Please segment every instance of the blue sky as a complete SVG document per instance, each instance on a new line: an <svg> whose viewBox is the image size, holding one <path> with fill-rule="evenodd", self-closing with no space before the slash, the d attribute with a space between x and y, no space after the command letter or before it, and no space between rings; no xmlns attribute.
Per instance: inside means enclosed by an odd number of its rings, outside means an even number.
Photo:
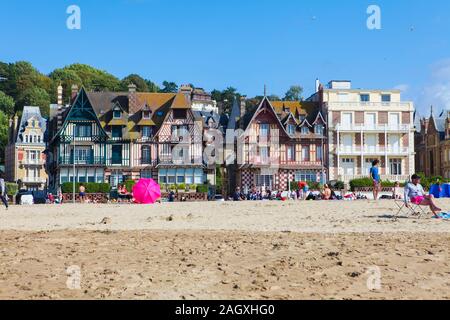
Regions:
<svg viewBox="0 0 450 320"><path fill-rule="evenodd" d="M436 109L450 108L450 3L446 0L375 0L371 1L359 0L226 0L70 0L11 1L0 0L0 60L10 62L21 60L30 61L45 74L55 68L76 62L91 64L121 77L136 72L159 83L167 79L179 83L193 83L209 90L231 86L250 96L261 94L266 83L269 93L283 95L290 85L299 84L305 88L305 96L312 92L316 76L323 82L333 79L352 79L354 87L375 88L403 88L405 98L414 100L423 114L432 102ZM370 31L366 26L367 8L371 3L381 7L382 29ZM67 7L74 4L81 8L81 30L66 29Z"/></svg>

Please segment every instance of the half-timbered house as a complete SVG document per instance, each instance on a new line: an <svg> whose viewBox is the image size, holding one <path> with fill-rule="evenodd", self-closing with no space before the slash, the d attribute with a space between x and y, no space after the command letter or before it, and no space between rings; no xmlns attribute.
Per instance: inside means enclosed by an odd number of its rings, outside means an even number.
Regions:
<svg viewBox="0 0 450 320"><path fill-rule="evenodd" d="M238 140L236 151L237 155L236 173L229 172L229 176L237 175L234 187L240 187L245 191L253 187L260 189L266 188L273 190L288 190L290 181L309 181L316 182L326 180L326 171L327 165L323 157L326 146L326 122L319 109L319 105L315 103L295 101L294 102L280 101L271 102L268 98L264 97L255 111L249 114L243 114L245 107L236 103L233 108L232 114L240 116L234 116L227 129L234 129L241 128L243 133Z"/></svg>

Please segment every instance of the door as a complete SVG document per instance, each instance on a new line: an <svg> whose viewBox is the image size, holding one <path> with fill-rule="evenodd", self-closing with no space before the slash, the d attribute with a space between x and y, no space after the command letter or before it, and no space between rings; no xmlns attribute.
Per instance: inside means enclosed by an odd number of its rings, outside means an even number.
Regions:
<svg viewBox="0 0 450 320"><path fill-rule="evenodd" d="M388 139L389 141L389 151L395 153L399 153L400 151L400 136L395 134L390 134Z"/></svg>
<svg viewBox="0 0 450 320"><path fill-rule="evenodd" d="M113 145L112 148L112 161L111 161L113 165L122 165L122 145Z"/></svg>
<svg viewBox="0 0 450 320"><path fill-rule="evenodd" d="M351 113L343 113L342 116L342 124L344 128L351 128L351 127L353 123L353 114Z"/></svg>
<svg viewBox="0 0 450 320"><path fill-rule="evenodd" d="M342 151L345 152L352 152L353 142L353 136L350 134L343 134L341 137L341 143Z"/></svg>
<svg viewBox="0 0 450 320"><path fill-rule="evenodd" d="M365 137L365 152L368 153L376 153L377 139L377 138L376 134L366 134Z"/></svg>
<svg viewBox="0 0 450 320"><path fill-rule="evenodd" d="M374 129L376 126L376 113L366 113L365 116L365 124L367 129Z"/></svg>
<svg viewBox="0 0 450 320"><path fill-rule="evenodd" d="M389 116L389 126L392 128L398 128L400 124L400 114L398 113L390 113Z"/></svg>

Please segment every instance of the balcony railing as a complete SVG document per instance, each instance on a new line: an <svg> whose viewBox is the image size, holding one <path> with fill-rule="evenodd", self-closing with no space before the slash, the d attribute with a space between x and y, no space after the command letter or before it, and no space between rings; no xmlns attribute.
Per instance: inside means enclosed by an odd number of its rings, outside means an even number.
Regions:
<svg viewBox="0 0 450 320"><path fill-rule="evenodd" d="M409 132L412 128L412 126L408 124L337 124L334 129L340 131L344 131L371 132Z"/></svg>
<svg viewBox="0 0 450 320"><path fill-rule="evenodd" d="M75 159L75 162L73 157L66 157L68 158L60 157L59 160L59 164L62 165L74 165L72 164L79 165L106 165L106 162L105 157L92 157L91 156L81 159Z"/></svg>
<svg viewBox="0 0 450 320"><path fill-rule="evenodd" d="M328 106L333 108L335 107L346 108L352 108L364 106L369 107L380 108L403 108L407 110L413 106L410 102L368 102L358 101L354 101L352 102L328 102Z"/></svg>
<svg viewBox="0 0 450 320"><path fill-rule="evenodd" d="M384 181L389 181L394 182L398 181L399 182L403 182L408 181L410 177L407 175L381 175L381 179ZM368 178L370 174L364 175L350 175L340 174L338 178L338 180L345 181L343 182L348 182L355 179Z"/></svg>
<svg viewBox="0 0 450 320"><path fill-rule="evenodd" d="M28 159L24 159L20 161L19 160L19 164L25 165L36 166L41 166L45 164L45 161L43 160L34 160Z"/></svg>
<svg viewBox="0 0 450 320"><path fill-rule="evenodd" d="M24 177L22 180L23 183L45 183L46 181L46 179L38 177Z"/></svg>
<svg viewBox="0 0 450 320"><path fill-rule="evenodd" d="M202 157L194 156L187 157L185 158L173 157L170 155L162 155L158 157L157 162L158 164L165 165L202 165L203 161Z"/></svg>
<svg viewBox="0 0 450 320"><path fill-rule="evenodd" d="M363 154L368 155L386 155L384 154L393 155L408 155L410 150L408 147L387 147L379 146L375 147L367 146L362 147L360 146L341 146L337 148L338 153L344 155L359 155Z"/></svg>

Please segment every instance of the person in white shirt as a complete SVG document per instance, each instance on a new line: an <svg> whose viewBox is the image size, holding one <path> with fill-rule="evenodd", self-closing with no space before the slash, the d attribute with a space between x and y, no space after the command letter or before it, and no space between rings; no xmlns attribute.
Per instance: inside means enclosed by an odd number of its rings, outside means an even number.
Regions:
<svg viewBox="0 0 450 320"><path fill-rule="evenodd" d="M405 191L405 196L409 198L411 202L417 205L424 206L429 206L431 211L432 211L436 218L440 218L438 213L442 211L435 203L433 195L426 195L424 190L420 182L420 177L415 174L411 178L411 182L407 184ZM408 206L408 203L405 204Z"/></svg>

